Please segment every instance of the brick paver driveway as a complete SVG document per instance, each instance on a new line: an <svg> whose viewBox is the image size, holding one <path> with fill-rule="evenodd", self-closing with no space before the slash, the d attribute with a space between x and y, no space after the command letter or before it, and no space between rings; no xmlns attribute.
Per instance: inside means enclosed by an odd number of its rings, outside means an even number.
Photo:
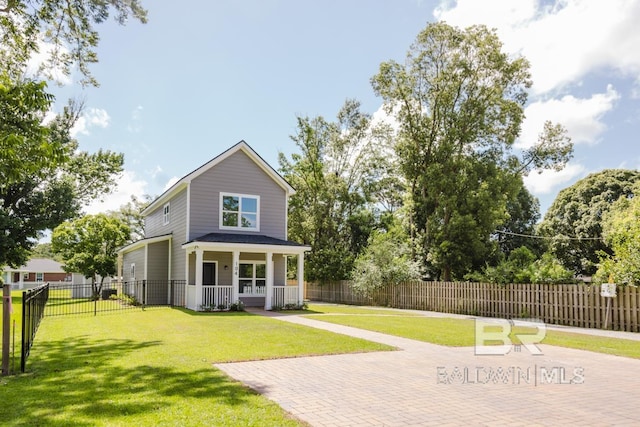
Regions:
<svg viewBox="0 0 640 427"><path fill-rule="evenodd" d="M318 321L296 316L284 316L279 319L325 329L395 346L399 351L312 357L220 364L215 365L234 378L263 394L297 417L315 426L349 426L520 425L640 425L640 360L556 347L540 345L543 355L534 356L524 350L503 356L475 356L473 348L450 348Z"/></svg>

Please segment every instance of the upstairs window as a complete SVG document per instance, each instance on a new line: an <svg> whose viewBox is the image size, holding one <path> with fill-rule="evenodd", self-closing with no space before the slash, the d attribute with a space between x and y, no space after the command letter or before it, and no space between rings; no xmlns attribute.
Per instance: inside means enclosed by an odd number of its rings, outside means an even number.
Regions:
<svg viewBox="0 0 640 427"><path fill-rule="evenodd" d="M259 231L259 196L235 194L221 193L221 202L220 229L241 229L246 230Z"/></svg>
<svg viewBox="0 0 640 427"><path fill-rule="evenodd" d="M170 220L170 203L168 203L164 205L163 210L163 225L165 225L169 224Z"/></svg>

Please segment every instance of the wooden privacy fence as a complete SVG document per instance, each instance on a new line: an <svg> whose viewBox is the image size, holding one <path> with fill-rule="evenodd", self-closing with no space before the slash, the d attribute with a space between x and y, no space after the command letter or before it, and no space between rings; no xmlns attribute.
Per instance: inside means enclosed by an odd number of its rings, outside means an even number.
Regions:
<svg viewBox="0 0 640 427"><path fill-rule="evenodd" d="M395 285L386 285L367 296L353 291L348 281L321 284L305 283L305 299L328 302L422 310L500 318L527 318L540 320L546 323L591 328L604 328L607 311L607 298L600 296L600 286L581 284L566 285L544 284L514 284L502 285L482 283L456 282L408 282ZM607 328L623 331L640 332L639 316L640 302L640 291L635 287L627 286L617 288L617 297L611 298Z"/></svg>

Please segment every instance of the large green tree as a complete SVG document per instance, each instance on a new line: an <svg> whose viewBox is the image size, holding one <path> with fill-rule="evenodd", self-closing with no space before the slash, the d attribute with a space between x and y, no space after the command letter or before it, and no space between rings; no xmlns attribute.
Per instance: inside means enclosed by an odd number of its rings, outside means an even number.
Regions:
<svg viewBox="0 0 640 427"><path fill-rule="evenodd" d="M537 233L538 222L540 218L540 204L536 197L531 194L520 180L520 188L515 197L507 201L507 217L502 225L496 226L496 238L500 252L506 260L512 251L522 247L528 248L534 255L539 256L543 253L546 247L544 239L534 237Z"/></svg>
<svg viewBox="0 0 640 427"><path fill-rule="evenodd" d="M111 189L118 174L122 169L123 155L101 150L92 154L79 150L78 143L70 135L70 130L78 116L77 106L72 104L49 123L43 124L45 115L49 110L53 97L48 94L44 83L26 80L14 82L5 74L0 74L0 193L0 223L4 232L0 234L0 265L18 266L25 263L32 248L45 230L52 229L64 221L78 215L83 204Z"/></svg>
<svg viewBox="0 0 640 427"><path fill-rule="evenodd" d="M420 280L422 276L421 267L411 256L410 243L399 221L395 221L385 230L374 230L369 238L368 246L356 258L351 276L351 287L357 291L366 295L385 285L395 285L402 282Z"/></svg>
<svg viewBox="0 0 640 427"><path fill-rule="evenodd" d="M292 136L300 152L292 154L289 160L281 152L279 157L280 171L296 190L289 203L288 237L312 246L312 250L307 258L305 271L307 279L324 281L345 279L349 276L355 257L364 248L375 221L370 206L373 183L386 163L379 148L379 144L386 134L371 127L370 117L360 111L359 103L348 99L338 114L337 121L330 122L321 117L309 118L298 118L297 133Z"/></svg>
<svg viewBox="0 0 640 427"><path fill-rule="evenodd" d="M395 118L398 124L396 151L401 172L411 197L411 238L419 243L420 252L416 254L433 274L445 280L462 277L494 249L495 243L489 236L507 217L507 202L517 195L519 175L534 169L561 168L571 155L572 147L561 126L547 123L541 133L538 143L518 158L511 149L520 132L528 90L531 85L528 62L523 58L514 58L501 51L502 45L495 33L483 26L475 26L462 30L443 23L430 24L420 33L408 52L404 64L392 61L382 63L378 74L371 79L375 93L383 98L386 111Z"/></svg>
<svg viewBox="0 0 640 427"><path fill-rule="evenodd" d="M130 201L123 205L117 210L109 213L125 223L130 227L130 239L129 243L145 238L144 228L145 224L142 212L150 203L154 199L149 195L145 195L140 198L132 195Z"/></svg>
<svg viewBox="0 0 640 427"><path fill-rule="evenodd" d="M603 217L621 196L630 197L635 196L634 184L640 181L640 171L617 169L609 169L591 174L560 192L546 213L543 221L540 225L539 233L547 237L551 251L560 261L567 268L578 274L590 275L596 272L600 254L613 255L612 247L603 239Z"/></svg>
<svg viewBox="0 0 640 427"><path fill-rule="evenodd" d="M45 82L35 80L37 73L27 77L29 61L38 54L45 59L40 70L45 77L50 77L59 72L69 75L76 66L85 83L97 85L87 66L97 61L95 50L99 38L94 26L104 21L113 12L118 22L123 23L132 16L146 23L146 12L137 0L70 0L62 2L55 0L7 0L0 3L0 224L4 231L0 236L0 266L8 264L15 266L25 263L31 249L42 233L79 214L81 206L112 188L123 164L123 155L101 150L95 153L83 152L69 133L82 111L82 105L72 102L50 122L45 123L45 117L51 109L54 98L47 90Z"/></svg>
<svg viewBox="0 0 640 427"><path fill-rule="evenodd" d="M129 241L130 235L130 230L128 225L120 219L106 214L98 214L96 215L88 215L72 221L66 221L53 230L51 242L53 251L61 256L64 261L64 270L68 272L78 272L91 279L93 298L99 298L105 278L113 276L117 273L117 250ZM99 276L100 282L96 281Z"/></svg>
<svg viewBox="0 0 640 427"><path fill-rule="evenodd" d="M605 241L612 249L612 255L600 254L602 258L598 269L596 280L602 282L606 282L611 278L615 283L636 286L640 284L640 197L636 196L640 193L640 180L634 186L634 197L622 196L615 202L604 216L603 221L603 237Z"/></svg>
<svg viewBox="0 0 640 427"><path fill-rule="evenodd" d="M25 71L28 61L38 52L44 59L40 69L44 76L55 80L56 72L69 76L75 66L81 74L83 84L99 84L90 72L89 66L99 60L95 50L99 42L99 35L94 25L105 22L112 14L118 23L123 24L133 17L143 23L147 22L147 13L138 0L7 0L0 3L0 65L13 78L21 77Z"/></svg>

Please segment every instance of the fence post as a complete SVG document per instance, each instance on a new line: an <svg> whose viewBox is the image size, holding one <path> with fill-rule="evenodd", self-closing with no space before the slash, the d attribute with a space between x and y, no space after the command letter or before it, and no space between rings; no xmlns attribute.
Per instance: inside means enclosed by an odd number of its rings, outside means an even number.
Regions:
<svg viewBox="0 0 640 427"><path fill-rule="evenodd" d="M2 375L4 376L9 375L9 366L10 344L10 333L11 291L11 284L3 284L3 303L2 316L3 320L2 335Z"/></svg>
<svg viewBox="0 0 640 427"><path fill-rule="evenodd" d="M169 283L169 305L170 307L174 307L174 280L170 280Z"/></svg>
<svg viewBox="0 0 640 427"><path fill-rule="evenodd" d="M143 298L142 305L142 310L144 310L147 298L146 297L146 280L142 280L142 300Z"/></svg>
<svg viewBox="0 0 640 427"><path fill-rule="evenodd" d="M25 373L26 363L26 346L28 345L27 338L27 324L26 320L27 318L26 313L29 308L29 304L26 304L27 292L23 290L22 295L22 329L21 352L21 372Z"/></svg>

